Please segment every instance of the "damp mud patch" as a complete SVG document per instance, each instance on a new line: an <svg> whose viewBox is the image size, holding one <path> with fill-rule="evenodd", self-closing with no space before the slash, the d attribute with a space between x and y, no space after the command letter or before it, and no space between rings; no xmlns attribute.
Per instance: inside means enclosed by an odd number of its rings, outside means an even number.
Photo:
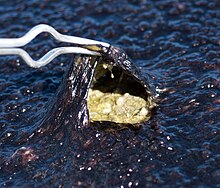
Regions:
<svg viewBox="0 0 220 188"><path fill-rule="evenodd" d="M151 118L152 110L156 105L154 101L154 96L152 87L149 83L149 79L142 77L140 71L131 62L128 58L124 51L120 49L115 47L111 47L109 51L109 56L101 58L100 59L95 68L93 77L91 85L88 91L88 95L87 102L89 114L89 120L93 125L100 123L104 124L108 122L108 124L121 125L131 124L135 126L147 121ZM76 58L76 64L78 65L83 62L80 56Z"/></svg>

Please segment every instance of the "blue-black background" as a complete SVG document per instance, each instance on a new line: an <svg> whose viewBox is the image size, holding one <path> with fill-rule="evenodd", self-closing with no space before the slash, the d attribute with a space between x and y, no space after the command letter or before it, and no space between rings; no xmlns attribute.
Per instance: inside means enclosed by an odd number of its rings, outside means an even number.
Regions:
<svg viewBox="0 0 220 188"><path fill-rule="evenodd" d="M0 37L20 37L37 24L44 23L51 25L63 34L85 37L108 42L117 46L122 47L140 68L143 74L150 73L159 96L159 105L152 119L137 132L128 130L113 134L98 131L92 134L92 139L96 140L97 146L89 150L80 149L68 155L51 157L51 165L46 168L36 166L35 162L16 168L7 167L0 175L0 187L8 187L49 186L56 187L60 186L68 187L73 185L77 187L199 187L220 187L220 97L219 93L220 85L220 0L193 0L189 1L167 0L160 1L148 0L91 0L62 0L30 0L26 1L16 0L10 1L0 0ZM39 69L29 68L19 57L0 57L0 153L1 169L5 168L5 162L13 153L17 146L13 145L14 141L21 133L32 126L26 122L44 109L46 103L55 93L72 55L57 57L51 64ZM42 34L24 48L36 59L37 59L56 46L60 45L46 34Z"/></svg>

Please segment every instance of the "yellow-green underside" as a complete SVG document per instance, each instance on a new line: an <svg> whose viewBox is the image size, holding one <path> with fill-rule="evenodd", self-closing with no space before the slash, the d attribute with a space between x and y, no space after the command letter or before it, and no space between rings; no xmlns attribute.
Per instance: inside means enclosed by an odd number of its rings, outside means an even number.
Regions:
<svg viewBox="0 0 220 188"><path fill-rule="evenodd" d="M131 95L132 94L127 93L123 94L115 93L104 93L98 90L89 89L88 98L88 107L89 111L90 119L91 122L98 121L109 121L117 123L125 123L133 124L140 123L144 121L147 121L150 117L150 110L156 105L151 101L147 101L140 97Z"/></svg>

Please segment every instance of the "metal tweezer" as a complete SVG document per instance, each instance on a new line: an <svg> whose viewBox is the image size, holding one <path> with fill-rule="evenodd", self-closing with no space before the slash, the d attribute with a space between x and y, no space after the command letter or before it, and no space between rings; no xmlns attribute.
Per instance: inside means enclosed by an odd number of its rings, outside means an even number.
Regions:
<svg viewBox="0 0 220 188"><path fill-rule="evenodd" d="M28 32L23 36L19 38L0 38L0 55L17 55L21 57L30 67L38 68L46 65L52 61L53 59L62 54L76 53L77 54L85 54L89 55L100 56L104 53L106 53L110 46L110 44L103 42L98 41L79 37L64 35L55 30L54 28L48 25L44 24L41 24L34 27ZM71 46L61 47L55 48L48 52L41 58L37 60L33 60L31 57L24 49L20 48L21 47L26 45L30 42L38 35L44 32L46 32L51 34L57 41L69 43L74 45L75 46Z"/></svg>

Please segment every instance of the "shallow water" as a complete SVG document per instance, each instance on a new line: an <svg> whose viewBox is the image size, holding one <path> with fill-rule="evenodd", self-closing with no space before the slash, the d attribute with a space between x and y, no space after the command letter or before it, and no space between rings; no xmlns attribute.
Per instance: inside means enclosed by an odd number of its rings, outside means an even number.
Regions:
<svg viewBox="0 0 220 188"><path fill-rule="evenodd" d="M138 131L126 130L110 133L99 130L86 130L86 138L75 140L74 146L70 146L64 152L61 147L41 151L40 158L27 163L18 160L12 163L8 162L17 148L22 147L15 144L25 133L35 128L35 117L43 112L47 101L53 97L72 56L62 56L56 59L49 65L39 69L29 68L19 57L0 57L0 142L1 146L0 159L0 187L24 187L39 186L68 187L72 185L79 187L161 187L220 187L220 135L220 118L219 114L220 102L219 92L220 46L220 4L219 0L185 1L178 2L173 0L157 1L137 1L133 0L111 1L93 1L77 0L73 2L69 0L62 1L32 0L24 2L18 0L10 1L0 0L0 7L0 37L20 37L36 24L43 23L50 24L62 33L90 38L107 42L123 48L141 69L143 74L150 73L159 95L159 105L152 119ZM59 45L47 35L42 34L25 48L35 58L39 58L46 52L54 47Z"/></svg>

